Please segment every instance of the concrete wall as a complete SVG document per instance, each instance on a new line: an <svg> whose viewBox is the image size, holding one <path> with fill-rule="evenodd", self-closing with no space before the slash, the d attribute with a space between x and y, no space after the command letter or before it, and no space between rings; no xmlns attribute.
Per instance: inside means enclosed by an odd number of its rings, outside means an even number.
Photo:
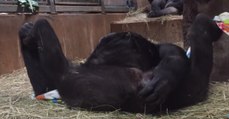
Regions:
<svg viewBox="0 0 229 119"><path fill-rule="evenodd" d="M0 74L9 73L15 70L23 67L22 57L20 53L20 49L18 39L18 31L20 27L24 22L29 21L35 21L36 19L43 18L48 19L51 24L54 28L60 41L65 54L68 58L72 60L78 58L86 58L94 48L97 43L101 37L110 32L110 26L111 22L117 21L122 19L126 14L113 14L108 14L104 15L100 14L70 14L48 15L48 14L32 16L16 15L0 15Z"/></svg>

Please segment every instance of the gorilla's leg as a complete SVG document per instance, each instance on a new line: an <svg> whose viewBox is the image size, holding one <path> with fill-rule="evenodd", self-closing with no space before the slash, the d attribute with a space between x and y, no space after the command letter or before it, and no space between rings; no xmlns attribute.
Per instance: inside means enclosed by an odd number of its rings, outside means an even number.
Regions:
<svg viewBox="0 0 229 119"><path fill-rule="evenodd" d="M190 29L190 32L188 33L188 37L191 44L191 71L188 82L187 82L186 86L188 87L188 91L190 95L197 98L201 100L202 99L207 96L209 81L209 76L211 72L213 63L213 52L212 43L217 40L221 36L222 32L218 27L214 21L213 21L205 15L203 14L198 14L193 24Z"/></svg>
<svg viewBox="0 0 229 119"><path fill-rule="evenodd" d="M65 71L68 71L68 62L63 53L62 50L61 46L55 33L48 21L44 19L40 19L42 20L38 20L35 24L32 32L33 37L37 40L39 53L40 62L42 67L44 71L50 78L55 79L59 79L61 75L62 76Z"/></svg>
<svg viewBox="0 0 229 119"><path fill-rule="evenodd" d="M23 56L25 67L26 65L27 73L28 75L34 91L35 92L35 96L42 94L50 90L52 90L56 87L52 84L53 83L49 84L47 77L42 69L41 65L40 64L37 44L33 41L34 42L29 41L32 40L30 35L33 28L33 24L31 23L25 23L21 28L19 32L20 43L22 56Z"/></svg>
<svg viewBox="0 0 229 119"><path fill-rule="evenodd" d="M210 75L213 63L213 54L212 43L218 39L221 36L222 32L214 22L204 14L198 14L196 18L188 33L190 42L191 44L191 60L190 58L191 63L190 72L184 80L183 79L179 86L174 92L168 102L171 102L169 103L168 103L171 107L176 108L195 104L196 103L202 101L206 98L208 93L209 79L209 75Z"/></svg>
<svg viewBox="0 0 229 119"><path fill-rule="evenodd" d="M38 95L54 89L56 88L55 83L55 78L58 78L64 71L66 69L67 61L64 56L61 50L61 48L57 38L53 30L49 24L46 20L38 20L34 25L31 23L25 23L21 28L19 32L20 41L21 45L21 50L24 60L25 65L27 69L28 75L36 95Z"/></svg>

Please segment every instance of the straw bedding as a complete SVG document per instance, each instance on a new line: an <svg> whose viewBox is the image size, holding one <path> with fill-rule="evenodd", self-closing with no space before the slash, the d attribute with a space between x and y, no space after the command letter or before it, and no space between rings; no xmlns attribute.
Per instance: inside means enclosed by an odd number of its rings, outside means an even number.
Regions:
<svg viewBox="0 0 229 119"><path fill-rule="evenodd" d="M32 89L25 69L21 69L10 74L0 76L1 85L0 86L0 118L18 119L34 118L35 119L104 119L151 119L194 119L208 118L217 119L215 118L221 119L220 118L224 119L229 112L229 83L225 82L211 82L210 87L209 99L206 101L191 107L186 108L178 110L179 111L172 112L168 110L167 114L148 115L140 114L133 114L122 112L117 111L111 112L97 112L86 111L82 109L68 109L65 105L61 104L54 104L50 102L46 101L38 101L31 98L32 93Z"/></svg>
<svg viewBox="0 0 229 119"><path fill-rule="evenodd" d="M46 101L39 101L32 99L32 94L33 92L25 69L20 69L10 74L2 75L0 77L0 119L217 119L225 119L227 114L229 114L229 82L210 82L210 88L209 97L206 101L190 107L178 110L174 112L168 110L166 114L147 115L143 114L133 114L124 112L120 112L119 110L111 112L95 112L89 111L91 110L86 111L82 109L71 109L67 108L64 104L54 104L50 102ZM135 17L129 17L119 22L147 22L146 15L144 14L132 15ZM168 19L180 19L181 16L176 16L172 17L165 16L156 20L163 21ZM178 42L177 45L182 46L182 43ZM78 61L74 62L78 64Z"/></svg>

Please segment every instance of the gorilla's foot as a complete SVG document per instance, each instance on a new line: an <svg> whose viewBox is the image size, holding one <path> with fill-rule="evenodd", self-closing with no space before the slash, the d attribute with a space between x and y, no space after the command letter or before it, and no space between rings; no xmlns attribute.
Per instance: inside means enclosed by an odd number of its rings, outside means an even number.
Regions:
<svg viewBox="0 0 229 119"><path fill-rule="evenodd" d="M191 28L191 32L192 31L196 32L194 33L198 32L202 34L203 35L202 36L206 37L210 38L208 39L212 41L212 42L218 40L222 33L222 30L219 28L218 27L216 23L206 15L204 14L198 14L196 17L196 18ZM195 35L197 36L201 36L201 35ZM197 37L196 39L198 39ZM199 31L196 31L197 30Z"/></svg>
<svg viewBox="0 0 229 119"><path fill-rule="evenodd" d="M19 37L23 45L28 45L29 44L30 34L33 28L33 23L29 22L24 24L23 24L19 31Z"/></svg>

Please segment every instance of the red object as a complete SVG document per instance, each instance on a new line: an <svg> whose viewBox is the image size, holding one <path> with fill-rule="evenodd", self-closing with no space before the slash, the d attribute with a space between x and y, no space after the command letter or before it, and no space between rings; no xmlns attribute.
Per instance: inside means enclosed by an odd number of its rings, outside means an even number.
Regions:
<svg viewBox="0 0 229 119"><path fill-rule="evenodd" d="M218 27L223 30L224 30L224 23L222 22L217 22Z"/></svg>
<svg viewBox="0 0 229 119"><path fill-rule="evenodd" d="M35 99L40 100L44 100L45 99L44 95L39 95L35 97L37 98Z"/></svg>

